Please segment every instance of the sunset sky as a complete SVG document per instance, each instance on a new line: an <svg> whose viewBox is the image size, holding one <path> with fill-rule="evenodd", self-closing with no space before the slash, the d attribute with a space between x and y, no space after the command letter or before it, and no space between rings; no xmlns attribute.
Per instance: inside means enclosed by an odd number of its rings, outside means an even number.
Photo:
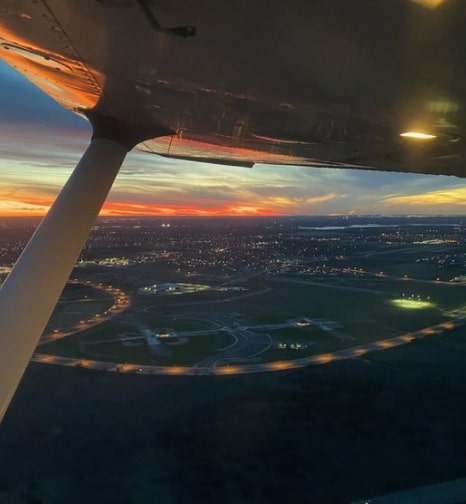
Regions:
<svg viewBox="0 0 466 504"><path fill-rule="evenodd" d="M252 169L211 165L160 158L147 154L132 152L128 156L101 214L108 215L289 215L319 214L466 214L466 181L452 177L419 175L332 169L274 166L256 166ZM0 216L19 215L41 215L45 213L86 147L90 136L90 128L84 120L65 110L0 61Z"/></svg>

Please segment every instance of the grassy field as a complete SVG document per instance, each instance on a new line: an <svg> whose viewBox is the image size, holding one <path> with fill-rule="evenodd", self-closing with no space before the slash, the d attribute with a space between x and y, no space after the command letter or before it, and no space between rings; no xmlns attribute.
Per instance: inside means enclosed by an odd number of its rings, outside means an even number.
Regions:
<svg viewBox="0 0 466 504"><path fill-rule="evenodd" d="M328 339L329 335L327 332L322 330L315 327L307 326L309 327L297 328L291 327L282 329L270 330L267 331L270 335L275 341L292 342L296 342L303 343L324 340Z"/></svg>
<svg viewBox="0 0 466 504"><path fill-rule="evenodd" d="M293 318L290 311L284 312L286 311L281 311L270 313L263 313L261 310L258 315L251 314L251 322L255 324L274 324L285 323L288 319ZM260 299L260 304L262 304L263 296Z"/></svg>
<svg viewBox="0 0 466 504"><path fill-rule="evenodd" d="M155 331L166 328L172 329L175 331L194 331L206 329L212 329L207 322L202 321L185 319L173 317L168 317L164 318L160 317L151 317L149 320L145 321L150 328Z"/></svg>
<svg viewBox="0 0 466 504"><path fill-rule="evenodd" d="M134 346L125 346L124 344L116 342L93 345L86 348L84 355L90 358L96 358L118 362L128 362L140 364L167 365L181 365L186 366L193 365L199 361L211 355L220 349L232 343L232 337L222 331L216 334L201 335L190 338L185 342L179 345L166 345L160 353L151 353L149 348L145 342Z"/></svg>
<svg viewBox="0 0 466 504"><path fill-rule="evenodd" d="M385 294L393 298L400 297L404 294L407 296L414 295L419 295L425 300L428 296L440 309L448 309L463 304L466 298L466 287L459 284L449 284L433 281L429 282L417 281L412 279L400 280L396 280L384 277L368 277L346 278L341 279L338 285L342 287L373 290L378 295ZM327 281L320 280L324 288Z"/></svg>
<svg viewBox="0 0 466 504"><path fill-rule="evenodd" d="M200 335L189 338L186 342L180 345L166 345L166 351L161 355L151 354L146 343L142 339L141 344L128 346L122 342L114 341L119 335L130 332L136 332L140 329L137 324L125 323L114 321L108 321L98 326L46 344L39 348L40 352L55 354L70 357L84 357L94 359L110 360L117 362L131 362L143 364L170 365L174 364L181 365L191 365L213 354L219 349L229 345L233 342L232 337L223 331L214 334ZM205 322L179 321L178 331L182 327L186 330L199 330L206 326ZM167 324L163 327L172 327Z"/></svg>
<svg viewBox="0 0 466 504"><path fill-rule="evenodd" d="M218 350L227 346L233 342L232 336L222 331L215 334L201 335L189 338L189 339L185 344L177 346L169 346L172 353L169 363L176 365L192 365L213 354L218 351Z"/></svg>
<svg viewBox="0 0 466 504"><path fill-rule="evenodd" d="M139 364L148 364L152 363L149 351L146 342L141 340L141 343L133 346L126 346L119 342L105 343L98 344L86 347L82 354L86 357L91 359L104 360L120 363L129 362Z"/></svg>
<svg viewBox="0 0 466 504"><path fill-rule="evenodd" d="M111 339L115 338L120 334L127 332L133 331L137 328L133 324L117 322L110 320L99 325L46 344L39 347L39 352L49 353L66 356L83 356L83 349L88 341Z"/></svg>
<svg viewBox="0 0 466 504"><path fill-rule="evenodd" d="M381 324L376 321L368 319L369 320L354 320L346 322L342 331L352 337L358 342L368 342L396 335L399 332L405 332L401 330L394 330L386 325Z"/></svg>
<svg viewBox="0 0 466 504"><path fill-rule="evenodd" d="M464 303L464 288L459 286L389 279L385 277L333 278L331 284L322 279L318 283L315 279L274 277L265 284L260 280L262 287L270 287L270 291L260 293L254 297L229 297L229 303L217 302L209 304L209 300L217 301L220 293L204 292L182 296L147 296L144 301L156 311L135 312L135 306L126 311L125 322L109 321L78 334L46 346L47 351L68 355L82 352L86 340L111 339L123 332L138 330L146 326L154 330L168 328L177 331L187 331L210 330L215 326L207 321L186 317L187 310L192 309L183 302L202 302L202 312L223 316L229 321L233 312L238 314L239 325L245 325L285 323L289 320L304 317L338 322L341 327L326 331L316 326L303 328L265 329L274 340L275 345L261 357L265 360L297 358L305 355L326 352L390 337L403 333L417 330L448 320L443 310L452 309ZM231 341L229 336L220 332L214 335L196 336L181 346L168 346L171 357L160 358L164 363L190 365L207 357ZM123 346L119 343L108 343L100 348L86 349L91 352L125 361L149 362L154 358L146 348ZM390 303L394 299L412 294L431 299L435 307L419 310L402 309ZM278 342L308 344L307 348L300 350L281 350L275 347ZM159 303L168 299L176 301L167 310Z"/></svg>
<svg viewBox="0 0 466 504"><path fill-rule="evenodd" d="M96 314L104 312L113 305L114 301L113 297L105 291L81 284L68 284L65 288L53 313L47 327L46 332L55 329L66 331L75 326L82 320L86 320L92 317Z"/></svg>
<svg viewBox="0 0 466 504"><path fill-rule="evenodd" d="M372 313L381 306L381 299L368 293L360 292L355 293L342 290L329 289L322 286L278 282L273 284L273 290L257 298L253 304L250 300L231 301L228 308L250 317L255 323L275 323L284 322L289 319L300 317L321 318L339 321L354 318L363 314ZM219 306L218 311L223 309Z"/></svg>
<svg viewBox="0 0 466 504"><path fill-rule="evenodd" d="M370 292L334 289L321 286L289 283L285 282L272 282L274 290L259 297L253 305L245 300L230 303L228 308L241 313L244 318L249 318L254 323L282 323L293 318L304 317L325 319L340 322L343 327L338 331L353 337L358 341L365 342L391 336L401 332L407 332L444 321L446 318L440 309L412 310L400 309L389 302L395 297L392 291L376 295ZM436 295L442 299L441 308L456 306L460 300L462 289L447 288L440 288ZM272 335L277 332L271 331ZM219 306L218 311L223 308Z"/></svg>

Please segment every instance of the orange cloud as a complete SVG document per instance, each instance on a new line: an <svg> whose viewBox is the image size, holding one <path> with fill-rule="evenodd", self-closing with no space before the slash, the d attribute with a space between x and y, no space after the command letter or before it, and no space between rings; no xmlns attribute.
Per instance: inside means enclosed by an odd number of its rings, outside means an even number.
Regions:
<svg viewBox="0 0 466 504"><path fill-rule="evenodd" d="M27 194L14 197L16 195L12 194L0 198L0 216L4 217L15 216L42 216L47 212L54 199L45 197Z"/></svg>
<svg viewBox="0 0 466 504"><path fill-rule="evenodd" d="M118 203L107 201L102 209L99 216L212 216L233 215L256 216L264 216L279 215L282 213L270 208L264 208L240 203L236 205L229 205L206 209L195 205L166 205L148 204ZM46 201L39 198L35 201L28 198L28 202L23 199L17 201L13 200L0 201L0 217L39 216L45 215L53 201Z"/></svg>
<svg viewBox="0 0 466 504"><path fill-rule="evenodd" d="M105 216L210 216L233 215L265 216L276 215L280 213L271 208L263 208L255 205L244 203L240 203L232 205L224 205L212 208L206 208L196 205L177 205L140 204L135 204L130 202L120 203L109 201L105 203L100 215Z"/></svg>
<svg viewBox="0 0 466 504"><path fill-rule="evenodd" d="M391 206L408 206L412 207L449 205L458 205L462 206L466 205L466 187L459 187L446 190L431 191L425 193L410 195L395 195L384 198L385 203Z"/></svg>

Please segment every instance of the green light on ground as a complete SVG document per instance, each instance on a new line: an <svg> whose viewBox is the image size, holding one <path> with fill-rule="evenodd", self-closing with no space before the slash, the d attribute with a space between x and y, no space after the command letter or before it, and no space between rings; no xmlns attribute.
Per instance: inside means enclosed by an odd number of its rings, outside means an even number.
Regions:
<svg viewBox="0 0 466 504"><path fill-rule="evenodd" d="M424 309L431 308L435 307L435 304L429 301L420 300L418 299L413 299L399 298L391 301L392 304L399 308L406 309Z"/></svg>

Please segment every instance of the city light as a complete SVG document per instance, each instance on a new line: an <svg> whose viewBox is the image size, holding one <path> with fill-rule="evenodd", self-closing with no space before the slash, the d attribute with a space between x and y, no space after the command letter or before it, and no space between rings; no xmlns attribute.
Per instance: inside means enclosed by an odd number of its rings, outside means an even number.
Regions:
<svg viewBox="0 0 466 504"><path fill-rule="evenodd" d="M276 370L276 371L281 370L290 369L298 366L292 361L276 361L269 364L268 365L269 369Z"/></svg>
<svg viewBox="0 0 466 504"><path fill-rule="evenodd" d="M226 365L228 366L224 366L217 368L215 368L215 374L227 374L225 375L232 374L236 374L240 372L241 368L238 366Z"/></svg>
<svg viewBox="0 0 466 504"><path fill-rule="evenodd" d="M358 272L357 286L368 293L377 292L380 284L397 285L400 291L386 302L398 308L413 310L431 309L444 298L437 291L439 268L456 267L464 262L466 255L462 250L440 250L433 255L429 247L418 247L416 255L409 254L409 260L429 272L428 285L418 292L416 271L408 266L400 272L387 271L383 259L367 272L359 264L360 241L366 251L368 237L375 238L374 250L399 244L432 245L458 244L461 220L453 219L438 223L402 217L396 225L383 218L340 217L336 225L309 218L309 224L295 229L294 219L290 221L291 243L281 238L287 221L264 221L262 228L234 220L205 223L190 221L189 232L178 221L163 232L163 239L154 231L162 221L102 221L91 238L91 252L83 251L81 264L88 261L90 270L85 272L86 279L75 280L61 303L60 316L52 320L41 341L44 345L73 334L83 342L83 352L72 358L37 353L34 360L44 363L113 372L181 376L216 375L227 376L248 373L276 372L311 365L325 365L338 360L356 358L433 335L442 334L465 324L462 309L451 310L452 321L444 322L438 310L436 324L426 328L423 316L413 333L404 333L403 320L394 329L402 332L391 339L392 327L378 331L377 313L371 315L377 323L368 341L360 341L358 328L338 319L316 318L311 303L308 311L302 312L297 308L288 316L278 316L278 304L270 304L270 316L257 312L254 297L262 305L270 300L261 296L270 292L269 281L274 281L273 289L283 289L283 297L294 293L296 283L304 288L317 282L340 289L331 296L341 295L343 301ZM125 284L130 291L158 296L202 291L211 293L199 301L194 299L164 307L155 327L152 318L161 301L150 297L138 300L133 309L130 295L119 286ZM246 297L252 300L237 306L243 311L218 310L218 302L233 301ZM162 262L167 274L159 280L147 274L151 263ZM208 272L222 275L210 284L192 283L184 279L196 276L203 279ZM181 346L188 342L199 350L198 363ZM206 305L197 316L187 307L191 302ZM101 281L102 268L118 265L112 272L105 272L106 282ZM2 260L5 268L15 259L13 252ZM128 282L129 269L138 273L134 284ZM138 247L134 248L134 228L140 234ZM108 253L109 243L118 250L118 254ZM72 314L69 320L63 318L63 312ZM325 354L320 347L320 341L325 342ZM346 263L334 263L344 256ZM340 229L348 229L344 237ZM450 292L460 291L460 285Z"/></svg>
<svg viewBox="0 0 466 504"><path fill-rule="evenodd" d="M164 283L156 284L144 287L138 289L137 293L141 295L149 295L158 294L173 295L186 294L209 290L211 287L207 285L200 284L178 283L166 282Z"/></svg>
<svg viewBox="0 0 466 504"><path fill-rule="evenodd" d="M377 343L381 348L389 348L394 346L395 345L394 341L388 340L382 340Z"/></svg>
<svg viewBox="0 0 466 504"><path fill-rule="evenodd" d="M168 374L179 375L188 374L190 368L189 367L177 366L172 366L170 367L166 367L166 373Z"/></svg>
<svg viewBox="0 0 466 504"><path fill-rule="evenodd" d="M333 359L334 361L334 357L333 355L329 353L330 354L324 354L318 355L316 356L317 362L324 364L332 361Z"/></svg>

